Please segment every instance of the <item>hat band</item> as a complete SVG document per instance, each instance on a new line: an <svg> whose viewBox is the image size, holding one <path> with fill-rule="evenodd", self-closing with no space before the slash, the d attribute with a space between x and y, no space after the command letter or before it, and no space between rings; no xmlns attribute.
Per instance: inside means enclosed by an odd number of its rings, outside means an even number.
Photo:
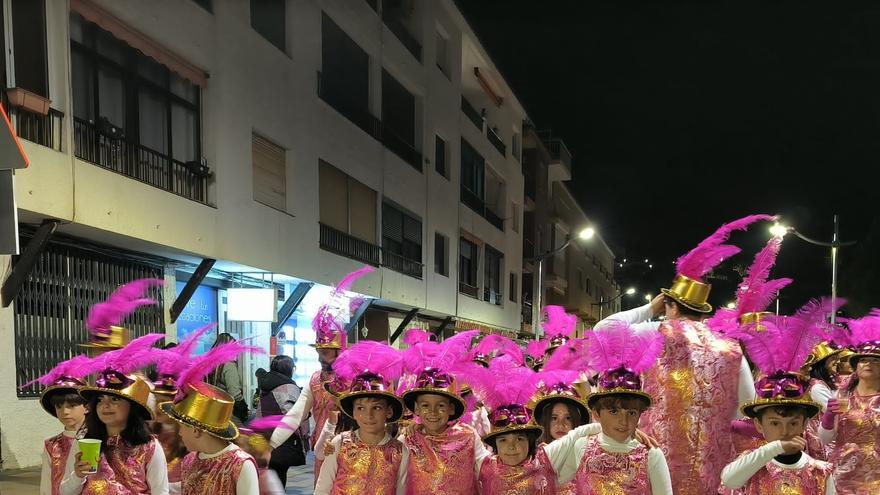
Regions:
<svg viewBox="0 0 880 495"><path fill-rule="evenodd" d="M711 285L690 278L684 275L679 274L674 280L672 286L667 290L671 293L685 303L698 307L707 303Z"/></svg>
<svg viewBox="0 0 880 495"><path fill-rule="evenodd" d="M527 425L531 420L531 416L527 408L520 404L511 404L505 406L499 407L493 410L489 418L491 423L494 428L501 428L519 425Z"/></svg>
<svg viewBox="0 0 880 495"><path fill-rule="evenodd" d="M228 395L221 391L205 384L198 384L202 387L211 387L204 390L218 396L210 397L194 386L189 384L189 393L181 400L173 404L172 408L178 415L194 422L199 426L214 431L225 432L231 418L234 403Z"/></svg>

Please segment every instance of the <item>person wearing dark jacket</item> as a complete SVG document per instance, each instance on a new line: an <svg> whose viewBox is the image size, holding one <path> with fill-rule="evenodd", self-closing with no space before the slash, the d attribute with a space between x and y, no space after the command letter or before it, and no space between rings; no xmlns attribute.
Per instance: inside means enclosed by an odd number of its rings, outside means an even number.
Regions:
<svg viewBox="0 0 880 495"><path fill-rule="evenodd" d="M292 378L294 367L293 359L285 355L276 355L270 363L270 370L258 378L258 383L260 394L259 406L257 410L257 417L283 415L292 408L300 394L301 389ZM292 466L305 465L305 457L302 438L299 432L295 432L290 438L277 448L272 451L269 467L277 473L282 485L286 485L287 471Z"/></svg>

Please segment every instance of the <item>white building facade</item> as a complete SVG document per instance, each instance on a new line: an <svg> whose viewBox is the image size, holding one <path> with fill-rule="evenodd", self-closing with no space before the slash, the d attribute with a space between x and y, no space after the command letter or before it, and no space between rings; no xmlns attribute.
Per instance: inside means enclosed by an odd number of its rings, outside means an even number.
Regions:
<svg viewBox="0 0 880 495"><path fill-rule="evenodd" d="M222 329L270 346L270 336L286 329L285 322L241 323L226 321L226 288L258 285L278 288L278 307L308 305L309 288L331 285L364 263L377 268L353 287L370 300L354 333L362 338L396 340L402 327L416 325L435 330L474 327L517 334L521 321L523 174L519 156L526 113L451 0L280 0L273 2L210 0L106 0L32 1L4 0L5 77L8 91L4 101L31 165L14 176L23 257L0 256L0 274L4 283L28 254L43 222L53 221L54 234L11 299L0 310L0 452L3 470L39 464L42 439L58 431L58 423L40 410L34 390L17 387L60 357L77 352L85 309L123 280L143 275L165 278L160 307L130 324L139 333L164 329L174 341L182 320L173 321L172 303L204 259L216 260L203 282L207 320L216 315ZM303 345L305 338L298 334L277 345ZM242 374L249 380L257 361Z"/></svg>

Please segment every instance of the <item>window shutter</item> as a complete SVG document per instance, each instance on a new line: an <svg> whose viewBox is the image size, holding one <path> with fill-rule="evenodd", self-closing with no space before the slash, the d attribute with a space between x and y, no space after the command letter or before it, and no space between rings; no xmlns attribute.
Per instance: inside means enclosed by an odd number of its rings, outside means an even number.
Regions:
<svg viewBox="0 0 880 495"><path fill-rule="evenodd" d="M253 195L256 201L279 210L286 211L286 174L285 149L256 134L252 134Z"/></svg>

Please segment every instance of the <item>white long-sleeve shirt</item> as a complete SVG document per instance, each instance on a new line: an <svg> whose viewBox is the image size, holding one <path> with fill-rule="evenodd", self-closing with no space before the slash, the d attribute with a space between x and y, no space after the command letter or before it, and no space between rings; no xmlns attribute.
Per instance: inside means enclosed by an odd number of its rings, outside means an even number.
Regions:
<svg viewBox="0 0 880 495"><path fill-rule="evenodd" d="M286 412L282 420L291 428L275 428L270 440L270 444L273 449L277 448L285 442L299 427L302 421L308 414L311 410L313 403L311 388L309 385L303 387L302 392L297 399L292 408Z"/></svg>
<svg viewBox="0 0 880 495"><path fill-rule="evenodd" d="M323 428L316 441L314 452L316 460L324 460L325 456L324 452L324 448L328 440L333 439L335 435L336 423L332 423L329 418L325 423Z"/></svg>
<svg viewBox="0 0 880 495"><path fill-rule="evenodd" d="M41 480L40 485L40 495L52 495L51 476L51 461L48 453L45 448L45 442L42 454ZM73 445L70 450L63 469L63 473L70 473L74 471L75 457L73 450ZM66 437L73 439L73 443L76 444L76 431L63 430L62 434Z"/></svg>
<svg viewBox="0 0 880 495"><path fill-rule="evenodd" d="M612 321L623 321L629 324L638 332L649 331L657 332L661 323L658 321L649 321L653 316L650 303L640 307L618 313L611 315L599 322L593 328L600 329L607 325ZM738 376L738 387L737 391L739 406L751 401L755 398L754 378L745 356L743 356L741 360ZM732 419L739 419L739 409L738 408L733 412Z"/></svg>
<svg viewBox="0 0 880 495"><path fill-rule="evenodd" d="M163 449L159 441L155 438L151 440L154 444L154 451L146 468L146 481L152 495L169 495L169 487L167 465ZM84 478L79 478L76 474L71 463L71 469L62 481L59 488L61 495L77 495L81 493L83 489L88 476ZM70 455L74 460L76 456L80 451L78 444L76 441L71 448Z"/></svg>
<svg viewBox="0 0 880 495"><path fill-rule="evenodd" d="M341 447L342 435L336 435L331 442L333 448L333 452L325 457L317 482L314 492L315 495L328 495L331 493L337 472L337 458ZM396 494L401 495L405 494L405 489L409 451L404 446L398 472ZM380 441L378 445L384 445L391 441L392 437L386 433L384 438ZM355 430L351 433L360 441L359 430ZM369 481L364 479L365 483Z"/></svg>
<svg viewBox="0 0 880 495"><path fill-rule="evenodd" d="M778 462L775 457L784 453L781 441L777 440L766 444L748 454L742 455L722 469L721 478L723 486L730 489L737 489L745 486L753 476L770 463L781 469L796 470L802 469L812 458L802 451L799 461L794 464L789 465ZM836 495L833 475L829 475L826 485L825 495Z"/></svg>
<svg viewBox="0 0 880 495"><path fill-rule="evenodd" d="M835 396L835 392L826 384L823 382L818 382L810 388L810 395L813 401L820 404L823 413L826 410L828 401Z"/></svg>

